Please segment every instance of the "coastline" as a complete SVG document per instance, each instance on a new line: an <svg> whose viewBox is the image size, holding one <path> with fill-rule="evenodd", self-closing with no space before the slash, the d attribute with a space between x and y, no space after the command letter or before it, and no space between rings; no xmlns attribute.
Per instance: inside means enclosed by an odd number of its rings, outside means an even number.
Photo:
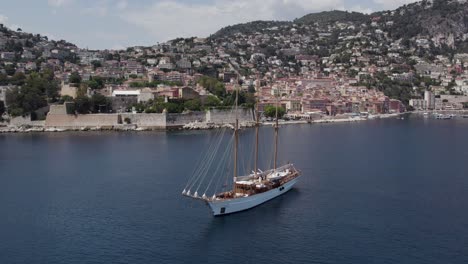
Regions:
<svg viewBox="0 0 468 264"><path fill-rule="evenodd" d="M83 132L90 131L105 131L128 132L153 131L163 131L186 130L206 130L217 129L226 127L231 128L232 124L218 124L202 122L191 122L182 126L162 128L152 127L145 127L134 125L102 126L88 126L69 128L22 125L16 126L0 126L0 134L17 133L38 133L75 132L79 131ZM279 121L279 125L317 124L336 123L348 123L363 122L376 119L398 118L405 115L412 114L412 112L405 112L403 113L387 114L375 115L368 117L331 118L324 118L313 120L303 120ZM256 126L254 122L244 122L239 125L243 128L248 128ZM273 126L275 122L262 122L260 126Z"/></svg>

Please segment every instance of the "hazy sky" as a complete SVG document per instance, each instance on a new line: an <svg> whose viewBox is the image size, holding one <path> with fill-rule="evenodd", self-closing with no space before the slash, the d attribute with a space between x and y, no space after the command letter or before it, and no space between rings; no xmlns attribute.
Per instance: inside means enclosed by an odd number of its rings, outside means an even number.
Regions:
<svg viewBox="0 0 468 264"><path fill-rule="evenodd" d="M53 39L65 39L83 48L88 47L92 49L115 49L138 45L151 45L178 37L187 37L196 36L205 37L224 26L256 20L290 20L312 12L333 10L334 9L368 12L391 9L416 0L171 0L37 0L0 0L0 22L14 29L20 27L26 32L44 34Z"/></svg>

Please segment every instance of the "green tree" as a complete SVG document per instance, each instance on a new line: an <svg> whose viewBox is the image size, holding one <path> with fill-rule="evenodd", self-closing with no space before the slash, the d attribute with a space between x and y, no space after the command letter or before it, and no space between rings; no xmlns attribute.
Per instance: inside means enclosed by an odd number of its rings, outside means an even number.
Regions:
<svg viewBox="0 0 468 264"><path fill-rule="evenodd" d="M111 108L111 103L104 95L98 94L94 94L91 98L91 110L95 113L108 112Z"/></svg>
<svg viewBox="0 0 468 264"><path fill-rule="evenodd" d="M50 81L46 83L45 87L46 91L46 95L50 100L51 102L55 102L58 100L59 96L59 86L57 81Z"/></svg>
<svg viewBox="0 0 468 264"><path fill-rule="evenodd" d="M61 97L59 101L60 104L62 104L66 102L72 102L74 101L73 97L66 95L65 95Z"/></svg>
<svg viewBox="0 0 468 264"><path fill-rule="evenodd" d="M78 114L87 114L90 112L91 108L91 104L90 100L87 96L81 95L75 99L75 108Z"/></svg>
<svg viewBox="0 0 468 264"><path fill-rule="evenodd" d="M26 76L25 74L21 72L17 72L10 78L9 83L13 84L14 85L20 86L24 85L24 84L26 80Z"/></svg>
<svg viewBox="0 0 468 264"><path fill-rule="evenodd" d="M53 81L55 76L54 73L54 71L50 69L46 68L47 69L44 69L42 73L42 77L49 81Z"/></svg>
<svg viewBox="0 0 468 264"><path fill-rule="evenodd" d="M7 75L11 76L15 74L16 70L15 66L13 64L9 64L4 67L6 68L4 68Z"/></svg>
<svg viewBox="0 0 468 264"><path fill-rule="evenodd" d="M200 111L201 109L201 103L199 99L191 99L193 100L188 100L184 102L184 107L186 110L195 111Z"/></svg>
<svg viewBox="0 0 468 264"><path fill-rule="evenodd" d="M146 83L144 82L131 82L129 86L133 88L141 88L146 86Z"/></svg>
<svg viewBox="0 0 468 264"><path fill-rule="evenodd" d="M216 79L206 76L204 76L199 79L198 83L206 89L211 93L221 98L224 98L226 94L226 90L224 84Z"/></svg>
<svg viewBox="0 0 468 264"><path fill-rule="evenodd" d="M69 77L69 82L75 84L80 84L82 79L78 72L73 72Z"/></svg>
<svg viewBox="0 0 468 264"><path fill-rule="evenodd" d="M10 114L14 116L28 114L38 109L47 105L47 102L41 92L33 88L29 87L23 87L21 88L16 88L8 91L6 95Z"/></svg>
<svg viewBox="0 0 468 264"><path fill-rule="evenodd" d="M183 105L173 102L169 102L164 104L165 108L166 109L168 113L182 113L184 109Z"/></svg>
<svg viewBox="0 0 468 264"><path fill-rule="evenodd" d="M95 60L91 62L92 65L94 70L96 70L98 68L102 67L102 65L101 61Z"/></svg>
<svg viewBox="0 0 468 264"><path fill-rule="evenodd" d="M94 90L101 89L105 87L104 79L100 78L102 77L96 76L94 77L92 77L87 83L89 88L93 89Z"/></svg>
<svg viewBox="0 0 468 264"><path fill-rule="evenodd" d="M5 112L6 108L5 110L5 105L3 101L0 101L0 120L2 119L1 117Z"/></svg>
<svg viewBox="0 0 468 264"><path fill-rule="evenodd" d="M130 106L130 109L135 108L135 109L137 113L141 113L141 112L145 111L145 109L146 105L142 103L135 103L137 104L133 104L131 108Z"/></svg>
<svg viewBox="0 0 468 264"><path fill-rule="evenodd" d="M256 98L254 93L246 92L242 92L244 93L241 93L244 98L244 103L242 105L245 107L250 108L254 108L254 107L256 103Z"/></svg>
<svg viewBox="0 0 468 264"><path fill-rule="evenodd" d="M0 85L7 85L9 83L8 76L6 74L0 73Z"/></svg>
<svg viewBox="0 0 468 264"><path fill-rule="evenodd" d="M42 107L47 106L47 98L46 94L48 83L43 77L36 73L33 73L27 77L24 85L19 88L15 88L8 91L6 95L7 104L8 104L9 113L14 116L20 115L29 114L38 109Z"/></svg>
<svg viewBox="0 0 468 264"><path fill-rule="evenodd" d="M211 95L208 95L204 102L204 106L208 108L213 107L217 107L221 105L221 101L215 96Z"/></svg>
<svg viewBox="0 0 468 264"><path fill-rule="evenodd" d="M264 111L264 115L267 117L275 118L276 116L276 109L278 109L278 118L282 118L286 112L286 110L282 107L277 107L270 105L269 105L265 107Z"/></svg>

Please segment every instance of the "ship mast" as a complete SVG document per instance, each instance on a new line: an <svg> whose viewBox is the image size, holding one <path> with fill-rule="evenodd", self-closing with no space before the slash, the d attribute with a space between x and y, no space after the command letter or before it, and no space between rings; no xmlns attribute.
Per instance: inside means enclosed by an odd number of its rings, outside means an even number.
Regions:
<svg viewBox="0 0 468 264"><path fill-rule="evenodd" d="M235 114L236 117L234 131L235 140L234 153L234 175L233 180L234 181L233 188L234 192L235 190L235 184L237 180L238 173L237 169L238 151L238 108L238 92L239 94L238 87L238 78L237 81L237 85L235 85L236 91L236 96L235 105L236 103L235 109L236 113Z"/></svg>
<svg viewBox="0 0 468 264"><path fill-rule="evenodd" d="M279 127L278 120L278 103L279 99L280 91L278 91L277 99L276 101L276 105L275 110L276 108L275 132L275 145L274 162L274 170L278 169L277 168L277 164L278 146L278 131Z"/></svg>
<svg viewBox="0 0 468 264"><path fill-rule="evenodd" d="M259 119L260 117L258 107L259 102L258 98L258 94L260 89L260 80L257 74L257 88L256 107L256 132L255 151L255 156L254 171L254 175L257 176L258 166L258 158L259 140Z"/></svg>

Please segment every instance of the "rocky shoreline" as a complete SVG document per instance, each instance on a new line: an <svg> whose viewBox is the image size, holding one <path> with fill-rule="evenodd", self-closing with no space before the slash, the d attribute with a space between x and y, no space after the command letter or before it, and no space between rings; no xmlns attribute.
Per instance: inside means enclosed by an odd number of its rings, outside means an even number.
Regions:
<svg viewBox="0 0 468 264"><path fill-rule="evenodd" d="M229 128L233 129L233 124L220 124L201 122L191 122L182 126L174 127L168 127L164 129L153 127L141 127L134 125L104 126L64 128L56 127L34 126L25 125L19 126L0 126L0 133L22 133L57 132L86 131L120 131L124 132L133 131L157 131L186 130L206 130L224 128ZM408 113L400 113L396 114L377 115L370 117L331 118L326 118L314 120L283 121L279 122L280 125L309 124L340 123L347 123L367 121L372 119L389 118L397 118L403 115L410 114ZM241 128L255 127L255 122L240 123ZM270 126L274 125L274 122L264 122L260 125L266 126Z"/></svg>

